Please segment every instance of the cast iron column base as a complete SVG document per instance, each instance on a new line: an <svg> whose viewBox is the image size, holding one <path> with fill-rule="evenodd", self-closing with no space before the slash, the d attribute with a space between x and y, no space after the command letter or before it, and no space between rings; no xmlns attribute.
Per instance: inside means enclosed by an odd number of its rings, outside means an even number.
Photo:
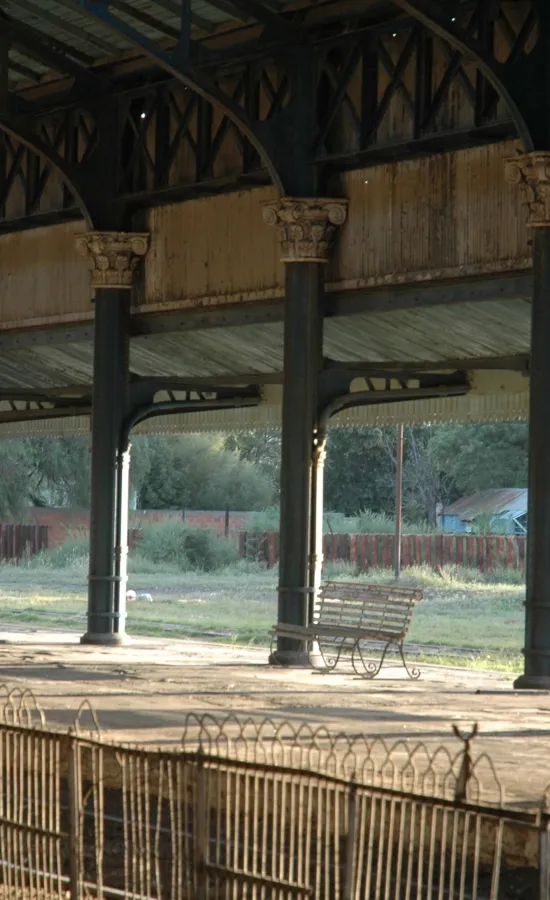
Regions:
<svg viewBox="0 0 550 900"><path fill-rule="evenodd" d="M546 691L550 691L550 676L538 675L527 675L523 674L516 679L513 686L515 690L525 690Z"/></svg>
<svg viewBox="0 0 550 900"><path fill-rule="evenodd" d="M126 646L132 643L131 638L125 633L106 634L102 633L96 633L86 632L80 639L80 644L85 645L97 645L115 647Z"/></svg>
<svg viewBox="0 0 550 900"><path fill-rule="evenodd" d="M314 642L311 651L308 653L305 649L297 650L276 650L270 654L268 661L270 665L291 668L323 669L324 665L322 657L319 650L317 642Z"/></svg>

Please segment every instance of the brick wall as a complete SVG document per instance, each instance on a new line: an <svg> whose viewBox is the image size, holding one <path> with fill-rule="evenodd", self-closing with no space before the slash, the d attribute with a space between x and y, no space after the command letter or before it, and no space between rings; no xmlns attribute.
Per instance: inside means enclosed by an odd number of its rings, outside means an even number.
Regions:
<svg viewBox="0 0 550 900"><path fill-rule="evenodd" d="M90 519L88 510L75 510L59 508L34 508L28 511L27 520L30 524L42 525L49 528L48 541L49 548L53 549L63 543L71 533L89 532ZM226 511L185 511L184 517L186 522L197 527L209 528L223 534L225 529ZM151 523L182 518L182 510L143 510L145 511L131 511L129 523L131 529L135 529L143 522ZM253 514L245 512L229 512L229 532L238 532L246 528Z"/></svg>

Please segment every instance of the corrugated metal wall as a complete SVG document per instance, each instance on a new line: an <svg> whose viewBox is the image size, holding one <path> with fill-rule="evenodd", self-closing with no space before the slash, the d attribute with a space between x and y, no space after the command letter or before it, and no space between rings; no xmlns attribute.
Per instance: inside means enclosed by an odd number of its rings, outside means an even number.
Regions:
<svg viewBox="0 0 550 900"><path fill-rule="evenodd" d="M329 270L329 282L341 288L430 280L521 269L529 265L530 252L519 190L505 181L503 159L514 151L514 144L504 144L349 173L344 180L344 191L350 198L349 221L342 231L337 252ZM270 298L282 294L283 278L275 230L263 225L260 203L274 195L270 188L180 203L152 210L148 219L152 234L152 249L145 268L145 283L139 293L146 310L203 306ZM82 318L92 313L86 264L74 251L74 233L83 230L82 222L0 237L0 327L15 327Z"/></svg>
<svg viewBox="0 0 550 900"><path fill-rule="evenodd" d="M74 222L52 227L0 235L0 327L9 328L27 327L92 317L93 312L89 274L86 263L75 251L75 235L83 230L83 224Z"/></svg>

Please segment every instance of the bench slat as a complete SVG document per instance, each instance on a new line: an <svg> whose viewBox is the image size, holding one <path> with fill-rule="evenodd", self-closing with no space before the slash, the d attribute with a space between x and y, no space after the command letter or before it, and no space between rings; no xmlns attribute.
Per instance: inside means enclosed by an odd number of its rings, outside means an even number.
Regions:
<svg viewBox="0 0 550 900"><path fill-rule="evenodd" d="M350 602L346 597L338 601L333 598L321 601L318 605L319 608L327 611L345 609L351 614L355 614L363 610L367 610L374 615L380 615L389 614L397 616L406 614L415 608L411 605L401 605L397 606L390 604L371 604L367 601L363 602Z"/></svg>
<svg viewBox="0 0 550 900"><path fill-rule="evenodd" d="M414 608L414 602L395 601L390 598L373 598L366 596L353 596L343 593L338 597L332 594L322 593L320 596L320 603L332 603L336 604L344 602L352 606L358 606L369 605L375 608L384 608L405 609Z"/></svg>
<svg viewBox="0 0 550 900"><path fill-rule="evenodd" d="M332 588L340 589L365 590L376 592L389 593L395 596L399 596L414 597L420 599L422 598L422 591L418 589L396 587L392 587L387 585L376 585L368 583L361 584L356 582L346 582L328 581L323 584L323 589Z"/></svg>
<svg viewBox="0 0 550 900"><path fill-rule="evenodd" d="M356 640L365 639L392 640L403 636L399 633L387 632L383 630L357 628L321 626L310 628L301 628L298 626L285 628L284 626L276 626L271 633L275 636L288 637L293 637L313 640L317 638L328 637L350 639Z"/></svg>
<svg viewBox="0 0 550 900"><path fill-rule="evenodd" d="M397 617L383 616L371 616L366 613L364 614L352 616L345 614L340 615L336 614L325 614L314 617L316 622L338 622L347 623L352 622L357 623L365 621L375 623L387 622L389 626L411 621L412 616L401 616Z"/></svg>

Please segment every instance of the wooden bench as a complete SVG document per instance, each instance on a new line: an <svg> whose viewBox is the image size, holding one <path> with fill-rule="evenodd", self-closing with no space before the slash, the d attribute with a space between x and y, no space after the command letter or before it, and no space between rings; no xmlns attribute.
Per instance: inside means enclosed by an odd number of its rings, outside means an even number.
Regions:
<svg viewBox="0 0 550 900"><path fill-rule="evenodd" d="M306 641L310 653L312 643L317 641L325 672L334 669L344 651L351 651L352 668L362 677L373 678L380 672L389 648L395 646L407 673L412 680L420 677L420 671L416 668L409 669L405 661L403 645L410 626L414 607L424 597L421 590L356 583L330 582L322 587L316 607L314 621L308 626L291 625L280 622L272 631L272 644L277 637ZM374 642L382 644L380 663L368 662L364 642Z"/></svg>

